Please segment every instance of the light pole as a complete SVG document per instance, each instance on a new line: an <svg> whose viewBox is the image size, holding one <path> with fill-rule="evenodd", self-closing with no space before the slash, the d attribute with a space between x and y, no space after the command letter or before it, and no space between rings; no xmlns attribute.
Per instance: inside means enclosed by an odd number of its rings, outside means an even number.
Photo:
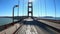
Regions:
<svg viewBox="0 0 60 34"><path fill-rule="evenodd" d="M13 15L13 24L14 22L14 8L19 7L19 5L14 5L13 10L12 17Z"/></svg>

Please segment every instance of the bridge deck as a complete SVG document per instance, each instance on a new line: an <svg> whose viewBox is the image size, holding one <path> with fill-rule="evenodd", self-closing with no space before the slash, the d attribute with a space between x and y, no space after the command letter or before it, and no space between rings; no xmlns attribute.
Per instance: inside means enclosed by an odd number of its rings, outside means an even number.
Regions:
<svg viewBox="0 0 60 34"><path fill-rule="evenodd" d="M30 18L26 19L24 19L24 22L22 27L20 28L19 29L15 34L60 34L60 33L57 32L51 28L50 28L46 25L41 22L39 22Z"/></svg>
<svg viewBox="0 0 60 34"><path fill-rule="evenodd" d="M60 32L57 31L51 28L48 26L47 25L50 25L48 24L46 25L47 22L45 23L44 22L41 22L41 20L39 20L39 21L35 20L29 17L29 18L24 19L22 23L22 26L20 27L20 25L21 23L20 22L17 25L15 25L1 32L0 33L2 33L2 34L8 34L9 33L9 34L13 34L14 33L14 34L60 34ZM57 26L57 27L60 27L60 26ZM59 28L56 28L60 30ZM55 25L56 26L57 24ZM12 32L13 29L13 32ZM40 22L39 22L40 21ZM52 24L52 23L51 23ZM20 28L19 27L20 27ZM15 31L15 32L14 31Z"/></svg>
<svg viewBox="0 0 60 34"><path fill-rule="evenodd" d="M55 23L47 21L41 20L37 20L50 26L51 26L60 30L60 24Z"/></svg>

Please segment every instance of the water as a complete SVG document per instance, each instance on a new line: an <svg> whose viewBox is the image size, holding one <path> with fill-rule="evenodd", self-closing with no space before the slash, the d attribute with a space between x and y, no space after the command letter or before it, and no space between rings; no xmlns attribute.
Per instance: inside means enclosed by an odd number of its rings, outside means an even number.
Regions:
<svg viewBox="0 0 60 34"><path fill-rule="evenodd" d="M12 23L12 18L0 18L0 26L3 25L7 24ZM16 19L15 21L17 21Z"/></svg>
<svg viewBox="0 0 60 34"><path fill-rule="evenodd" d="M56 20L60 20L60 17L55 17L57 18L43 18L45 19L49 19Z"/></svg>
<svg viewBox="0 0 60 34"><path fill-rule="evenodd" d="M0 18L0 26L3 25L7 24L12 23L12 18ZM60 18L55 18L57 19L53 18L44 18L47 19L58 20L60 20ZM16 19L15 21L17 21Z"/></svg>

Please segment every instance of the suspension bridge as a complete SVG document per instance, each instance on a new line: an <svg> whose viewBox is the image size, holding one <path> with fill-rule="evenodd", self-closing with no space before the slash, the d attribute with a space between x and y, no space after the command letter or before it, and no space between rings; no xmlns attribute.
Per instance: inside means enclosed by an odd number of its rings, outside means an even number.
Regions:
<svg viewBox="0 0 60 34"><path fill-rule="evenodd" d="M12 16L14 17L12 19L13 19L13 22L11 24L3 25L3 26L0 26L0 27L3 27L5 29L1 31L0 34L60 34L60 20L56 20L56 18L55 18L55 20L52 20L52 19L47 19L47 18L44 18L39 16L39 12L38 15L39 17L34 17L34 15L33 15L33 10L34 8L33 8L33 3L32 0L30 0L28 1L28 6L27 6L28 8L27 8L28 10L27 10L27 16L19 16L19 10L20 8L19 8L20 6L19 3L21 2L18 0L18 5L15 5L13 6L13 12L12 12ZM56 15L57 10L56 10L56 1L55 0L53 0L53 3L54 3L54 9L55 9L55 17L56 17L57 15ZM14 10L15 8L18 7L18 11L17 14L18 16L16 17L14 16ZM46 6L46 0L44 0L45 1L45 14L47 16L47 10L46 9L47 9L47 6ZM14 19L17 19L18 21L15 22ZM42 14L43 12L41 12L41 16L42 16ZM38 9L39 9L39 6L38 6ZM42 7L41 7L42 8ZM23 8L24 9L24 8ZM42 10L41 11L42 11ZM40 11L39 11L40 12ZM9 17L10 18L10 17Z"/></svg>

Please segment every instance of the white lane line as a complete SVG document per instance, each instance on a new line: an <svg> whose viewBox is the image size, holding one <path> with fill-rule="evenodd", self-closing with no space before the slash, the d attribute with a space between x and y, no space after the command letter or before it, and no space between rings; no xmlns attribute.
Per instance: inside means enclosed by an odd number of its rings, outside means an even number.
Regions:
<svg viewBox="0 0 60 34"><path fill-rule="evenodd" d="M38 34L36 28L33 26L27 25L26 28L26 34ZM31 27L34 31L32 33L31 31Z"/></svg>
<svg viewBox="0 0 60 34"><path fill-rule="evenodd" d="M26 29L27 27L26 34L31 34L30 29L31 31L31 29L30 25L27 25Z"/></svg>
<svg viewBox="0 0 60 34"><path fill-rule="evenodd" d="M19 33L17 34L24 34L26 29L26 26L24 24L19 31Z"/></svg>
<svg viewBox="0 0 60 34"><path fill-rule="evenodd" d="M33 21L33 19L24 19L24 21Z"/></svg>
<svg viewBox="0 0 60 34"><path fill-rule="evenodd" d="M35 31L31 33L35 34L38 34L36 29L33 25L32 27L34 30Z"/></svg>

